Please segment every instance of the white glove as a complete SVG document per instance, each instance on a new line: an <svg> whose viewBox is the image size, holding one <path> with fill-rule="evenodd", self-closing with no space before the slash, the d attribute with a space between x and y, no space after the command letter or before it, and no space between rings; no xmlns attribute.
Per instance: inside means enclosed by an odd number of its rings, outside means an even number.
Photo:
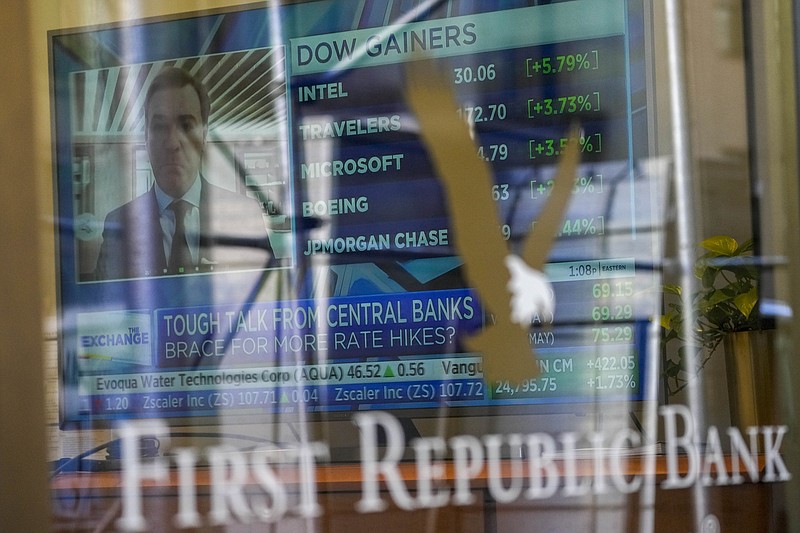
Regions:
<svg viewBox="0 0 800 533"><path fill-rule="evenodd" d="M537 315L541 317L550 317L554 314L555 302L554 293L550 282L545 274L528 266L522 258L516 255L511 254L505 257L505 263L511 275L507 288L511 294L511 317L512 321L526 328L530 326L532 321Z"/></svg>

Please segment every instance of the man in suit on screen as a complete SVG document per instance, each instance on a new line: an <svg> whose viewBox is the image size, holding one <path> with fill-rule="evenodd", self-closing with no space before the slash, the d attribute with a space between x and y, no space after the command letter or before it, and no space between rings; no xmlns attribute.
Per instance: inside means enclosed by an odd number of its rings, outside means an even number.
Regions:
<svg viewBox="0 0 800 533"><path fill-rule="evenodd" d="M209 97L203 85L183 69L172 67L163 70L155 77L148 90L145 101L145 142L155 180L150 190L109 213L106 218L96 272L96 279L113 279L183 274L214 271L265 268L271 254L261 205L255 200L211 184L201 174L202 160L206 145L210 107Z"/></svg>

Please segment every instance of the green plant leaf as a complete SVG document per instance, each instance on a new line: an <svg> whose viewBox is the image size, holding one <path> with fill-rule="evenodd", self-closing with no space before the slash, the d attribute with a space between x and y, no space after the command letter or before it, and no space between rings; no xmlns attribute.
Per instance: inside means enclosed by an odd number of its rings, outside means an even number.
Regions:
<svg viewBox="0 0 800 533"><path fill-rule="evenodd" d="M745 243L740 244L738 252L739 255L744 254L753 250L754 248L754 243L753 239L750 239L744 242Z"/></svg>
<svg viewBox="0 0 800 533"><path fill-rule="evenodd" d="M673 310L666 313L665 318L667 318L669 322L669 329L677 331L679 333L681 333L683 328L683 313L677 310Z"/></svg>
<svg viewBox="0 0 800 533"><path fill-rule="evenodd" d="M705 300L708 307L717 306L726 302L732 299L738 293L735 291L732 292L723 288L724 289L715 290L711 291Z"/></svg>
<svg viewBox="0 0 800 533"><path fill-rule="evenodd" d="M706 272L708 265L706 260L706 256L697 259L693 267L693 272L695 277L699 279L703 277Z"/></svg>
<svg viewBox="0 0 800 533"><path fill-rule="evenodd" d="M709 323L713 325L717 330L727 331L731 329L730 326L725 326L731 322L731 312L734 310L728 306L714 306L705 311L705 317Z"/></svg>
<svg viewBox="0 0 800 533"><path fill-rule="evenodd" d="M758 269L754 266L744 266L746 267L741 267L743 268L745 272L743 275L750 279L755 279L757 278L759 274Z"/></svg>
<svg viewBox="0 0 800 533"><path fill-rule="evenodd" d="M663 291L664 293L673 294L680 296L682 295L682 288L678 285L671 284L667 285L663 285Z"/></svg>
<svg viewBox="0 0 800 533"><path fill-rule="evenodd" d="M707 267L701 277L703 287L708 288L713 288L714 286L719 269L717 268Z"/></svg>
<svg viewBox="0 0 800 533"><path fill-rule="evenodd" d="M743 314L745 318L748 318L755 307L758 299L757 289L753 287L746 293L740 294L733 299L733 302L737 309Z"/></svg>
<svg viewBox="0 0 800 533"><path fill-rule="evenodd" d="M681 366L677 363L671 360L667 360L664 370L665 375L669 377L676 377L681 370Z"/></svg>
<svg viewBox="0 0 800 533"><path fill-rule="evenodd" d="M700 244L705 249L723 256L732 256L736 254L740 244L733 238L728 236L715 236L703 240Z"/></svg>

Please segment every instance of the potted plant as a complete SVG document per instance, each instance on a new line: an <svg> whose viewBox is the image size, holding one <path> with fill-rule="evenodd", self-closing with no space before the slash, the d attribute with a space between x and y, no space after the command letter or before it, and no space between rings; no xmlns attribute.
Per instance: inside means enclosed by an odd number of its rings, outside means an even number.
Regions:
<svg viewBox="0 0 800 533"><path fill-rule="evenodd" d="M695 325L687 332L684 306L682 298L683 288L679 285L664 285L666 313L660 319L665 332L663 339L667 352L663 373L667 384L667 393L672 396L683 389L693 373L687 371L685 363L687 334L692 334L698 351L696 373L704 367L719 345L729 333L759 329L758 313L754 312L758 299L757 284L758 270L751 264L741 258L752 256L753 245L752 239L740 244L734 238L727 236L716 236L703 240L700 245L706 252L695 260L694 273L699 280L698 289L692 299L695 310ZM678 345L677 350L669 350L672 345Z"/></svg>
<svg viewBox="0 0 800 533"><path fill-rule="evenodd" d="M699 280L692 302L695 312L694 323L688 328L682 295L683 289L678 285L664 285L665 313L661 319L665 352L663 375L668 397L676 394L684 388L695 375L701 371L722 344L725 349L729 396L733 424L752 425L771 416L771 403L767 398L772 377L771 368L772 332L765 325L757 308L759 272L752 260L753 250L752 240L741 243L729 236L715 236L704 240L699 245L706 251L695 261L694 274ZM688 335L692 335L697 350L694 370L686 367Z"/></svg>

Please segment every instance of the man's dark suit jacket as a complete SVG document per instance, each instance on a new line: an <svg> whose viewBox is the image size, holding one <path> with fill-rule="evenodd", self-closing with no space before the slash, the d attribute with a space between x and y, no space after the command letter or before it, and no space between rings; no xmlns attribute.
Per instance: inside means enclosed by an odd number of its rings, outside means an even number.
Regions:
<svg viewBox="0 0 800 533"><path fill-rule="evenodd" d="M201 227L199 268L200 272L254 269L265 267L271 256L271 252L261 208L255 200L213 185L204 180L201 187L200 223ZM148 192L112 211L106 216L101 247L94 278L101 280L165 275L167 266L155 190L151 188Z"/></svg>

